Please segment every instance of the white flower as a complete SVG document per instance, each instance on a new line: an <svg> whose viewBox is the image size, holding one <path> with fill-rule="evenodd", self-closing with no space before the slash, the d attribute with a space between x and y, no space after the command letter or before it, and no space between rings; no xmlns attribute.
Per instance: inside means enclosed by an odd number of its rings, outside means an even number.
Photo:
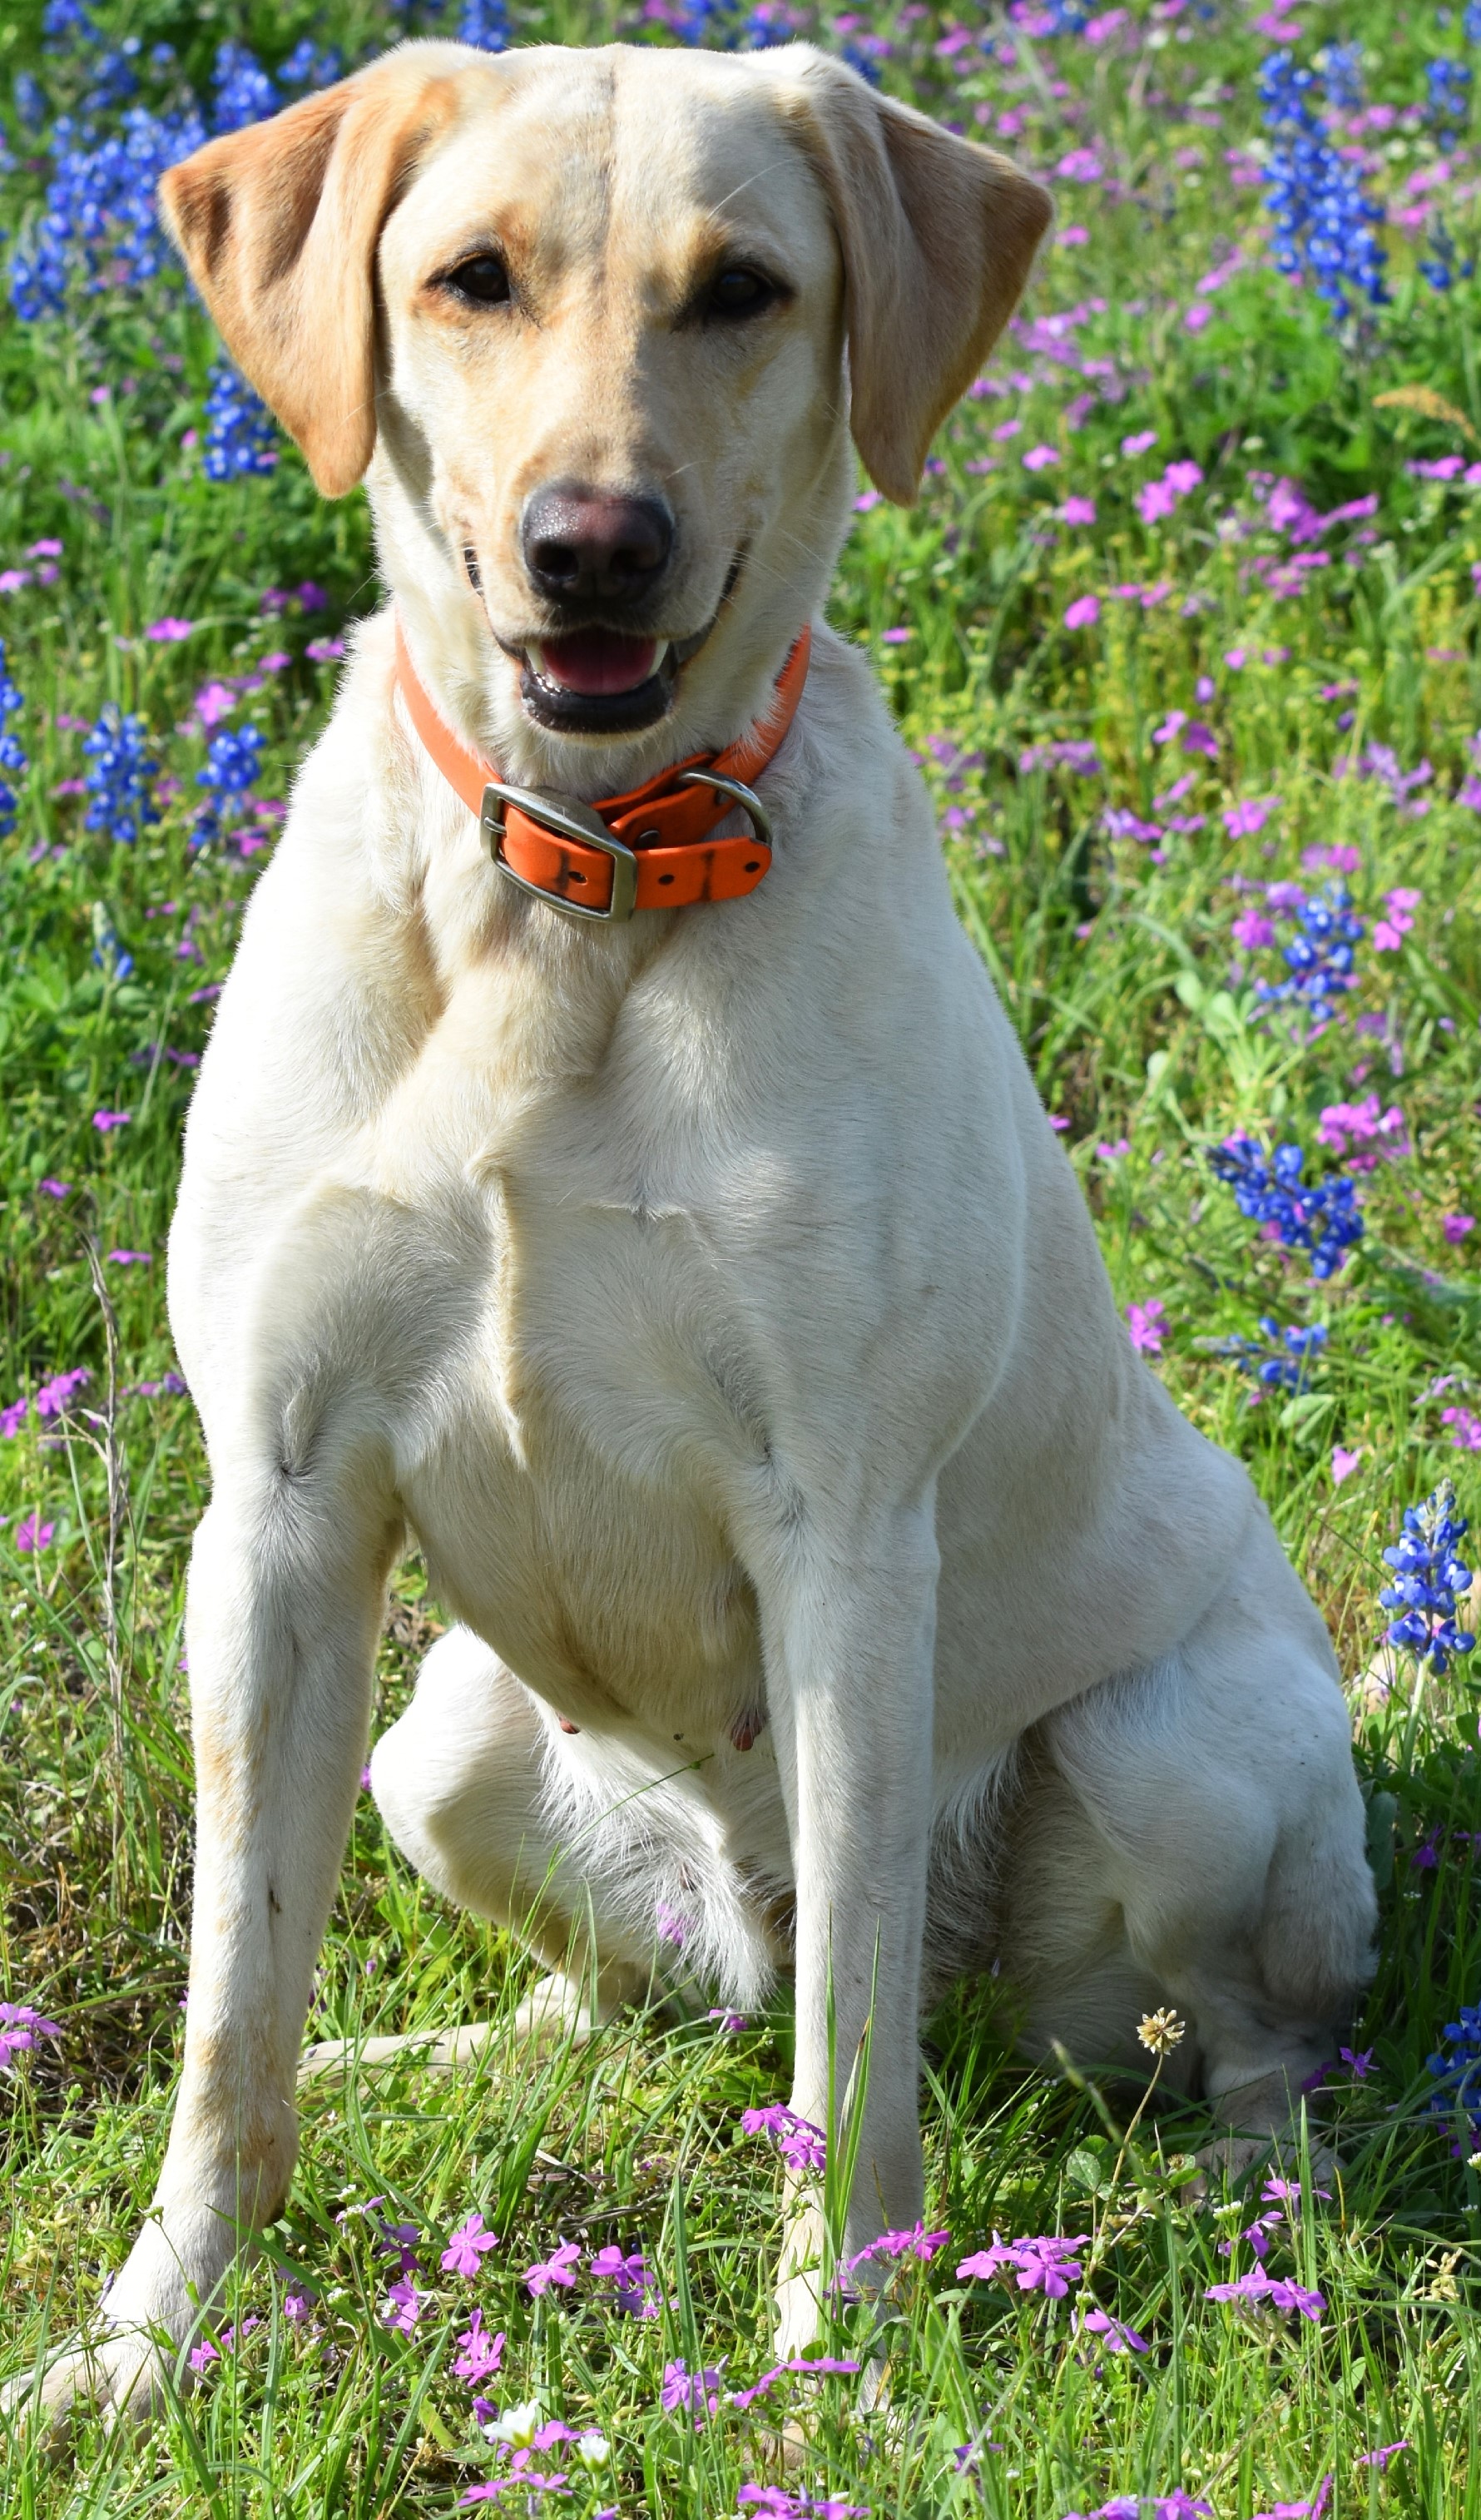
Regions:
<svg viewBox="0 0 1481 2520"><path fill-rule="evenodd" d="M581 2432L576 2444L576 2454L586 2466L596 2469L606 2463L610 2455L610 2446L606 2438L598 2430L592 2429Z"/></svg>
<svg viewBox="0 0 1481 2520"><path fill-rule="evenodd" d="M529 2449L542 2420L542 2408L539 2400L533 2398L526 2402L512 2406L501 2415L483 2427L485 2438L492 2444L506 2443L516 2449Z"/></svg>

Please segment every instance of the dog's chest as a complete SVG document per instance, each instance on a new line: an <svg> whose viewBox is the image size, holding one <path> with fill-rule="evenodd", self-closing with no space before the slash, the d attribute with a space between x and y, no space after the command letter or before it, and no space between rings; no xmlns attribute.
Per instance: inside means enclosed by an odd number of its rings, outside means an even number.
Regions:
<svg viewBox="0 0 1481 2520"><path fill-rule="evenodd" d="M737 1558L725 1501L738 1469L761 1447L727 1302L727 1275L700 1219L607 1149L590 1105L574 1116L556 1100L486 1139L465 1167L486 1223L488 1267L447 1398L402 1482L405 1502L441 1594L564 1719L585 1729L636 1727L655 1740L696 1747L727 1735L748 1747L765 1720L753 1595Z"/></svg>

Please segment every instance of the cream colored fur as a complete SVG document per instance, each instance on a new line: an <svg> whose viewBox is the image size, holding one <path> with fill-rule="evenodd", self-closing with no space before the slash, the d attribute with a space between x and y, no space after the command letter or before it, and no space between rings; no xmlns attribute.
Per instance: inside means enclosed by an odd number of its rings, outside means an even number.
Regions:
<svg viewBox="0 0 1481 2520"><path fill-rule="evenodd" d="M382 571L437 707L515 777L596 797L748 725L802 620L815 619L815 660L795 727L760 784L779 837L773 872L749 900L582 929L512 890L412 734L393 683L391 610L365 625L250 909L193 1104L169 1265L172 1323L208 1442L214 1489L189 1575L200 1845L184 2078L155 2208L107 2303L105 2329L47 2383L147 2404L161 2351L289 2187L299 2042L370 1728L372 1672L389 1572L413 1536L454 1619L372 1769L391 1833L447 1897L527 1929L558 1971L575 1935L601 2011L651 1981L662 1907L684 1920L683 1968L743 2005L795 1979L797 2112L826 2118L829 1972L845 2070L877 1981L867 2116L848 2247L921 2213L917 2028L922 2002L996 1953L1023 1984L1030 2045L1114 2062L1146 2005L1173 2002L1191 2025L1178 2063L1233 2124L1278 2125L1363 1972L1373 1913L1343 1703L1329 1643L1239 1465L1195 1435L1126 1340L1084 1206L1003 1012L954 919L927 799L862 660L818 621L853 488L848 411L878 480L909 496L932 428L1008 315L1046 215L1035 187L809 53L471 53L413 45L338 92L205 150L165 187L175 225L232 348L297 431L329 489L368 468ZM543 626L517 556L521 503L555 476L662 493L678 519L665 629L683 639L719 614L663 725L623 742L546 735L522 708L514 646ZM717 257L763 258L792 295L739 333L684 315ZM463 253L498 245L518 283L514 311L450 305L438 281ZM811 2332L808 2200L799 2197L780 2320L785 2348Z"/></svg>

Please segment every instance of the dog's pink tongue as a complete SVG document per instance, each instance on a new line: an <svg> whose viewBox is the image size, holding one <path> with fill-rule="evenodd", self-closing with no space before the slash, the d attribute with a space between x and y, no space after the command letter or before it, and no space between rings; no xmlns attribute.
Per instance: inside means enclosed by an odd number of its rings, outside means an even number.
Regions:
<svg viewBox="0 0 1481 2520"><path fill-rule="evenodd" d="M589 629L542 641L538 653L539 668L549 682L587 696L618 695L636 689L650 678L657 660L659 643L601 629Z"/></svg>

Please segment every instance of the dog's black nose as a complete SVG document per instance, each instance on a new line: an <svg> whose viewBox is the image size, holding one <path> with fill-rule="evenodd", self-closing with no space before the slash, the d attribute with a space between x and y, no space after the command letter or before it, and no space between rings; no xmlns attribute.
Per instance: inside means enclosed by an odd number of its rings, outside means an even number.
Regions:
<svg viewBox="0 0 1481 2520"><path fill-rule="evenodd" d="M530 581L539 594L552 602L598 604L609 607L637 602L651 591L668 564L673 545L673 521L657 500L594 492L574 485L554 484L533 492L525 508L521 532L524 562Z"/></svg>

